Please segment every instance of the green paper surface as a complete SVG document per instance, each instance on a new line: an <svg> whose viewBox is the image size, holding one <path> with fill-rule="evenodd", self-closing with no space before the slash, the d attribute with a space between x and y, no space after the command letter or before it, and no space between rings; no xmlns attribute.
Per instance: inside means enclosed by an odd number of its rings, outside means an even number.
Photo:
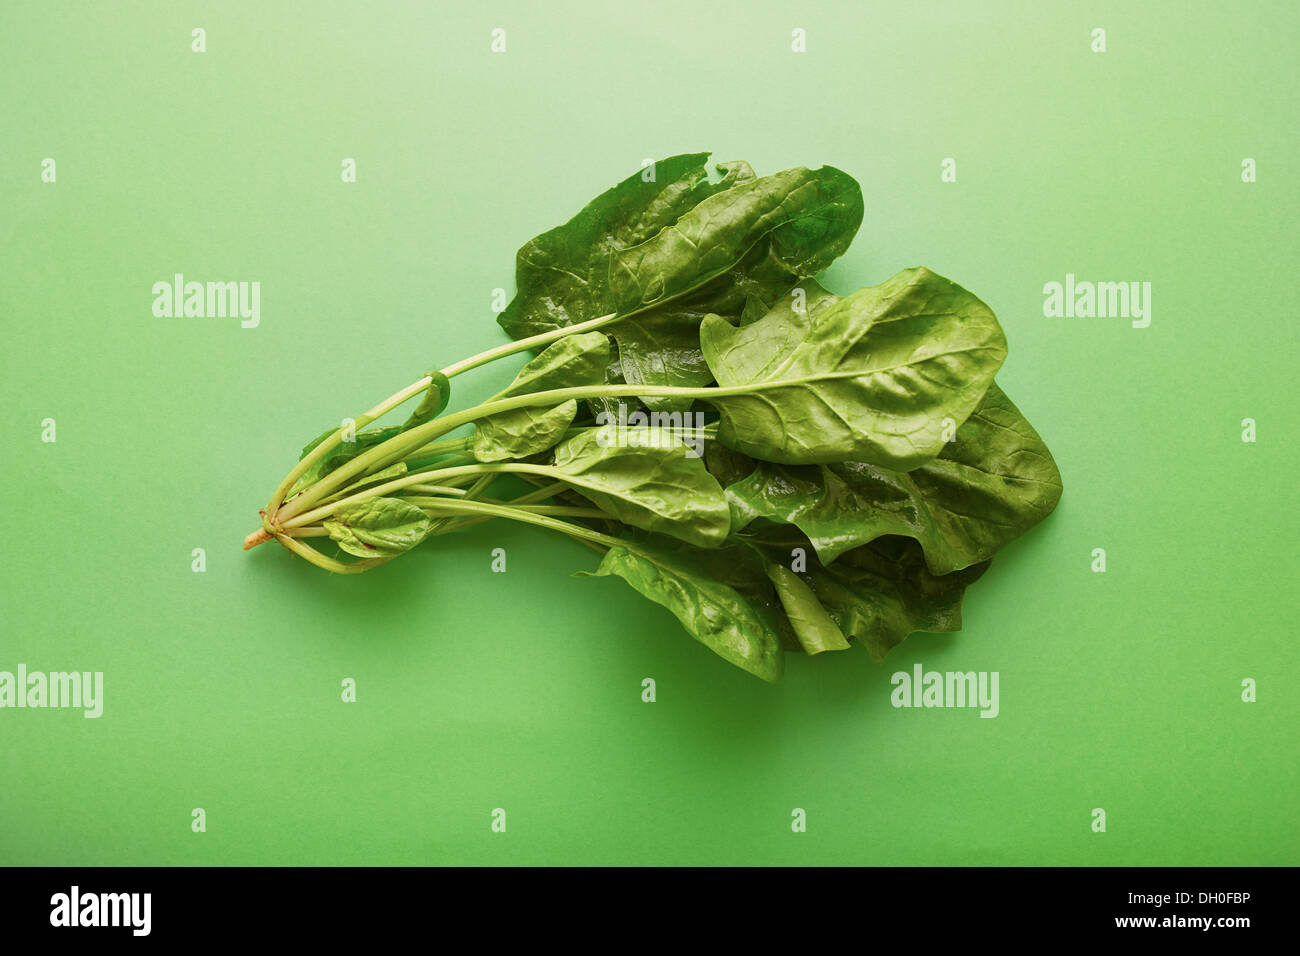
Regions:
<svg viewBox="0 0 1300 956"><path fill-rule="evenodd" d="M1295 623L1298 352L1292 278L1299 259L1294 5L937 3L695 4L225 4L209 7L149 1L120 8L57 1L0 8L0 297L6 545L0 555L0 670L103 672L103 716L56 708L0 708L0 864L1300 864L1294 815L1300 721ZM1066 489L1056 513L1003 551L965 597L962 632L912 636L877 666L863 649L787 658L783 680L771 686L724 662L620 581L569 575L598 566L596 553L542 529L491 522L425 545L366 575L333 577L271 544L243 554L239 545L304 443L426 373L506 341L492 310L512 294L515 250L650 159L693 150L751 163L757 173L833 164L861 182L867 211L857 239L821 280L840 296L921 264L969 289L996 312L1010 347L998 380L1054 452ZM1074 281L1151 282L1151 321L1044 316L1044 285ZM999 710L892 707L891 674L998 672ZM154 316L154 286L186 281L261 283L259 320ZM525 360L515 356L456 379L457 408L506 388Z"/></svg>

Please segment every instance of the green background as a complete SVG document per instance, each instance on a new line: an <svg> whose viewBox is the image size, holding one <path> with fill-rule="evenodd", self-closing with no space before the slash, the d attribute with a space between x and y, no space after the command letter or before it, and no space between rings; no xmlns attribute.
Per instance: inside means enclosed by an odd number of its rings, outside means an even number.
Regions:
<svg viewBox="0 0 1300 956"><path fill-rule="evenodd" d="M1298 97L1292 58L1300 16L1293 4L790 3L523 4L39 3L0 6L0 298L6 495L0 669L104 671L105 716L90 721L74 710L0 710L0 864L852 864L1298 864L1295 435ZM969 288L996 309L1012 347L999 380L1051 446L1066 483L1058 512L1003 553L967 597L964 632L913 636L877 667L864 651L789 660L784 681L771 687L716 658L618 580L569 577L596 562L588 550L539 529L486 524L360 577L332 577L272 546L242 554L239 543L304 441L437 366L506 341L491 315L492 289L512 290L515 249L651 158L702 148L765 172L830 162L861 180L868 210L859 238L825 279L840 294L921 263ZM892 709L889 675L919 663L929 670L999 671L1002 711ZM179 271L191 279L262 282L262 321L154 318L151 285ZM1153 321L1044 318L1042 286L1070 272L1082 279L1153 282ZM457 381L456 403L487 397L514 375L514 358ZM495 547L507 549L508 573L489 572ZM1241 702L1242 679L1258 680L1258 703ZM358 703L339 701L345 677L358 681ZM342 158L357 159L358 182L341 182ZM1258 182L1242 183L1242 158L1258 160ZM656 678L658 702L640 701L642 678ZM207 30L207 53L191 53L192 28ZM1091 52L1092 28L1106 28L1108 52ZM943 158L957 160L957 183L939 181ZM1107 810L1107 833L1090 831L1092 808ZM507 52L490 52L492 28L506 29ZM207 832L191 833L192 808L206 809ZM57 160L57 183L40 181L43 158ZM791 832L794 807L808 811L807 833ZM207 549L207 572L190 571L194 547ZM57 443L39 440L44 418L57 420ZM807 30L807 53L791 52L793 28ZM489 829L495 807L509 813L505 834ZM1240 440L1245 417L1258 421L1258 442ZM1109 556L1106 574L1089 569L1098 546Z"/></svg>

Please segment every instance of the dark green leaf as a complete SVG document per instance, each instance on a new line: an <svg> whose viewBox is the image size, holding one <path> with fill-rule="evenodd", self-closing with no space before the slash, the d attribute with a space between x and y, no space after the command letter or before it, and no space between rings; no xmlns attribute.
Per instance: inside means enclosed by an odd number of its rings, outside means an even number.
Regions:
<svg viewBox="0 0 1300 956"><path fill-rule="evenodd" d="M669 609L692 636L726 660L767 681L777 681L783 669L781 639L769 613L749 600L733 587L716 579L688 549L667 549L648 542L640 541L624 547L613 547L606 553L595 575L617 575L645 597Z"/></svg>
<svg viewBox="0 0 1300 956"><path fill-rule="evenodd" d="M789 466L758 462L746 477L731 482L726 489L735 528L743 528L757 517L794 524L807 535L822 561L829 563L842 553L886 534L913 537L922 545L930 571L943 575L985 560L1052 511L1061 493L1060 475L1045 444L1001 389L992 383L971 416L959 428L937 458L908 473L897 472L856 461L817 466Z"/></svg>
<svg viewBox="0 0 1300 956"><path fill-rule="evenodd" d="M815 274L846 249L860 223L862 211L861 193L854 179L829 165L816 170L799 167L742 183L705 199L641 244L616 250L610 262L608 273L614 311L624 314L640 311L681 297L729 271L765 238L770 238L769 252L794 276Z"/></svg>
<svg viewBox="0 0 1300 956"><path fill-rule="evenodd" d="M619 252L646 242L709 196L754 178L753 173L745 163L717 164L725 172L721 182L711 183L705 166L709 153L678 155L655 163L652 180L641 170L597 197L565 224L549 230L525 244L518 252L516 272L517 295L497 320L512 338L523 338L581 322L615 311L609 286L611 259Z"/></svg>
<svg viewBox="0 0 1300 956"><path fill-rule="evenodd" d="M818 273L847 248L862 220L862 194L855 180L835 168L792 169L756 180L746 164L718 164L726 173L720 183L709 183L704 165L705 153L660 161L653 183L636 174L592 202L570 222L538 237L519 250L516 296L498 321L517 339L613 312L637 314L608 328L619 344L622 379L630 383L702 387L713 379L699 349L699 323L705 314L716 313L739 321L767 308L801 276ZM653 409L684 411L690 403L675 398L647 397L644 402Z"/></svg>
<svg viewBox="0 0 1300 956"><path fill-rule="evenodd" d="M942 577L929 573L917 542L904 538L883 538L845 554L836 564L826 568L810 558L808 570L800 575L845 636L866 647L877 661L912 632L953 632L961 628L961 603L965 588L987 570L988 561Z"/></svg>
<svg viewBox="0 0 1300 956"><path fill-rule="evenodd" d="M427 387L420 403L400 429L405 430L425 423L436 417L446 408L450 397L450 382L441 371L432 370L426 373L432 380Z"/></svg>

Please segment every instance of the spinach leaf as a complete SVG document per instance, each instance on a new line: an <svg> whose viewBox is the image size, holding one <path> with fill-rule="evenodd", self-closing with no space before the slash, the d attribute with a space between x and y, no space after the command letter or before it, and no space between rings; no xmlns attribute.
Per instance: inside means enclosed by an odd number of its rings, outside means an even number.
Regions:
<svg viewBox="0 0 1300 956"><path fill-rule="evenodd" d="M707 468L725 489L741 481L753 472L756 464L755 460L716 441L706 441L704 447L704 460ZM759 511L741 514L743 521L736 523L737 510L733 506L733 530L743 528Z"/></svg>
<svg viewBox="0 0 1300 956"><path fill-rule="evenodd" d="M622 522L644 530L660 532L704 548L719 547L730 532L730 513L723 489L705 467L702 459L687 456L685 445L668 428L628 428L629 439L638 444L618 445L616 429L604 427L585 430L556 446L553 466L540 470L570 484L574 490Z"/></svg>
<svg viewBox="0 0 1300 956"><path fill-rule="evenodd" d="M408 550L421 542L431 526L431 521L419 508L398 498L373 498L340 507L331 518L325 520L324 527L344 551L362 557L385 557L394 556Z"/></svg>
<svg viewBox="0 0 1300 956"><path fill-rule="evenodd" d="M644 412L648 410L644 403L634 397L613 398L598 396L594 396L585 400L589 414L594 418L603 414L609 422L618 419L620 406L630 415L637 411ZM628 384L623 372L622 363L616 342L611 349L611 360L605 371L603 384L614 385Z"/></svg>
<svg viewBox="0 0 1300 956"><path fill-rule="evenodd" d="M785 614L792 627L802 649L811 655L830 650L848 649L850 645L832 617L823 606L809 585L798 575L783 564L768 561L766 565L766 571L780 598Z"/></svg>
<svg viewBox="0 0 1300 956"><path fill-rule="evenodd" d="M617 338L619 350L619 372L624 382L634 385L664 385L693 388L708 386L713 380L713 375L704 359L699 342L699 324L705 312L664 308L615 324L609 331ZM639 400L648 410L666 412L689 410L693 400L646 396Z"/></svg>
<svg viewBox="0 0 1300 956"><path fill-rule="evenodd" d="M865 288L823 309L814 321L796 314L787 298L759 321L737 329L719 316L707 316L700 330L704 353L720 387L718 396L708 398L720 413L719 441L751 456L785 464L815 464L858 459L905 472L919 466L943 451L946 426L963 422L978 403L1006 355L1006 341L991 310L966 290L926 269L906 270L878 286Z"/></svg>
<svg viewBox="0 0 1300 956"><path fill-rule="evenodd" d="M777 681L783 671L783 654L780 634L769 611L749 600L735 588L713 577L697 555L689 549L664 547L648 541L638 541L624 546L611 547L594 573L578 572L582 576L619 576L646 598L670 609L690 635L731 663L767 681Z"/></svg>
<svg viewBox="0 0 1300 956"><path fill-rule="evenodd" d="M446 408L450 397L450 384L446 375L436 369L425 373L431 380L420 403L400 429L406 430L425 423L436 417Z"/></svg>
<svg viewBox="0 0 1300 956"><path fill-rule="evenodd" d="M904 538L883 538L849 552L830 568L810 560L808 570L799 575L844 635L865 647L877 661L912 632L947 632L961 629L961 604L965 589L987 570L988 561L942 577L929 572L916 541Z"/></svg>
<svg viewBox="0 0 1300 956"><path fill-rule="evenodd" d="M479 461L489 462L533 455L545 450L561 438L577 414L577 401L571 400L557 406L520 408L486 417L477 421L474 442L474 455ZM510 386L497 395L496 399L545 390L589 384L602 384L610 359L610 343L605 333L596 331L564 337L556 341L523 367Z"/></svg>
<svg viewBox="0 0 1300 956"><path fill-rule="evenodd" d="M825 166L817 170L798 167L735 185L724 193L708 197L642 243L615 251L608 265L609 284L615 311L622 314L637 312L680 297L730 270L764 239L769 239L768 252L794 276L817 274L848 247L863 215L861 193L856 182L837 168Z"/></svg>
<svg viewBox="0 0 1300 956"><path fill-rule="evenodd" d="M787 466L758 461L749 474L726 487L734 528L743 528L757 517L793 524L806 534L822 562L829 563L844 552L885 535L905 535L916 539L922 546L930 571L941 575L984 561L1051 512L1061 493L1060 475L1045 444L995 382L938 457L910 472L897 472L858 461L815 466Z"/></svg>
<svg viewBox="0 0 1300 956"><path fill-rule="evenodd" d="M710 385L714 380L700 346L700 325L706 314L720 314L743 325L761 318L785 295L806 284L817 285L809 279L803 282L775 252L765 239L730 270L680 300L642 312L611 327L623 351L626 374L621 380L633 384L666 385L694 388ZM647 408L662 411L689 411L690 400L649 396L642 400ZM837 236L829 238L822 247L827 265L838 253Z"/></svg>
<svg viewBox="0 0 1300 956"><path fill-rule="evenodd" d="M494 462L534 455L549 448L562 438L576 417L578 406L574 399L556 406L539 408L525 407L485 418L479 422L474 437L473 455L481 462Z"/></svg>
<svg viewBox="0 0 1300 956"><path fill-rule="evenodd" d="M862 220L862 196L855 180L831 166L813 170L799 168L756 179L746 163L718 163L725 174L720 183L709 183L703 162L708 154L691 154L659 162L655 182L644 182L639 172L597 198L569 222L538 237L519 250L516 296L498 320L513 337L522 338L612 312L636 314L608 328L619 345L622 376L627 383L700 387L713 381L699 348L699 321L714 312L736 319L764 311L801 276L818 273L847 248ZM661 396L642 398L649 408L662 411L686 411L690 401Z"/></svg>
<svg viewBox="0 0 1300 956"><path fill-rule="evenodd" d="M648 181L640 171L598 196L569 221L530 240L518 251L516 269L517 295L497 319L511 338L524 338L580 322L614 311L609 282L611 259L617 252L646 242L707 197L754 179L753 170L745 163L718 163L724 178L711 184L705 165L709 153L677 155L655 163L654 178Z"/></svg>

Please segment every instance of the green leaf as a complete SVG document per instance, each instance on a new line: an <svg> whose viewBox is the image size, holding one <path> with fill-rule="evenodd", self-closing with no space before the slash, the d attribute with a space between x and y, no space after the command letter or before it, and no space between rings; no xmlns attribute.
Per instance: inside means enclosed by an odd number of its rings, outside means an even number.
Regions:
<svg viewBox="0 0 1300 956"><path fill-rule="evenodd" d="M627 428L628 444L618 445L618 430L608 426L584 430L556 446L554 464L545 471L570 484L577 492L620 521L645 530L659 532L704 548L719 547L730 532L730 513L723 489L704 466L703 459L688 456L686 445L667 428Z"/></svg>
<svg viewBox="0 0 1300 956"><path fill-rule="evenodd" d="M988 566L988 561L942 577L929 573L916 541L904 538L883 538L848 553L831 568L812 562L802 578L845 636L866 647L877 661L913 632L949 632L961 629L961 604L966 587L980 577Z"/></svg>
<svg viewBox="0 0 1300 956"><path fill-rule="evenodd" d="M383 426L359 432L352 441L343 442L310 468L298 480L293 487L295 491L310 485L375 445L381 444L400 433L404 426ZM333 435L339 429L335 428L324 432L304 447L300 460L327 438Z"/></svg>
<svg viewBox="0 0 1300 956"><path fill-rule="evenodd" d="M781 563L766 562L766 571L779 596L786 615L803 650L811 655L827 651L848 649L850 645L831 616L822 605L808 584L794 572Z"/></svg>
<svg viewBox="0 0 1300 956"><path fill-rule="evenodd" d="M391 557L409 550L423 540L431 525L430 519L417 507L397 498L375 498L339 508L324 524L330 535L344 551L362 557Z"/></svg>
<svg viewBox="0 0 1300 956"><path fill-rule="evenodd" d="M716 441L706 441L704 447L704 458L707 468L726 490L752 473L755 467L755 460ZM733 529L738 530L750 521L758 512L747 513L743 515L744 520L740 523L735 523L736 509L732 507ZM729 504L731 496L728 490Z"/></svg>
<svg viewBox="0 0 1300 956"><path fill-rule="evenodd" d="M636 312L635 317L608 327L620 349L621 374L628 383L703 387L713 380L699 348L699 323L707 313L736 318L764 311L802 275L816 274L847 249L862 220L862 191L853 179L835 168L795 169L756 179L746 163L719 163L723 180L710 184L704 164L708 154L690 154L658 162L655 180L647 183L639 172L595 199L569 222L530 241L519 251L516 280L518 293L498 321L516 339L614 312ZM685 411L690 403L677 398L646 397L645 405L658 411Z"/></svg>
<svg viewBox="0 0 1300 956"><path fill-rule="evenodd" d="M850 176L828 165L817 170L798 167L739 184L707 198L642 243L613 252L608 272L614 312L631 313L676 299L715 278L726 274L765 238L770 238L769 252L784 264L792 276L815 274L846 249L862 217L861 190Z"/></svg>
<svg viewBox="0 0 1300 956"><path fill-rule="evenodd" d="M787 466L758 461L749 474L726 487L734 528L741 529L757 517L793 524L806 534L822 562L831 563L842 553L887 534L914 537L923 548L929 570L942 575L983 561L1053 511L1061 492L1061 479L1048 448L997 384L991 384L977 407L935 459L906 474L855 461L816 466Z"/></svg>
<svg viewBox="0 0 1300 956"><path fill-rule="evenodd" d="M450 384L448 379L441 371L431 370L426 373L431 379L417 408L399 430L407 430L432 420L446 408L450 397Z"/></svg>
<svg viewBox="0 0 1300 956"><path fill-rule="evenodd" d="M784 665L780 635L769 613L749 600L733 587L716 579L701 563L698 556L685 549L670 549L647 542L612 547L606 554L594 576L619 576L646 598L669 609L692 636L727 661L767 681L774 682L780 677Z"/></svg>
<svg viewBox="0 0 1300 956"><path fill-rule="evenodd" d="M564 337L553 343L523 367L509 387L497 395L496 399L559 388L602 384L610 361L610 341L604 333L596 331ZM544 451L561 438L577 414L577 402L572 400L558 406L521 408L489 416L476 422L474 453L478 460L488 462L528 456Z"/></svg>
<svg viewBox="0 0 1300 956"><path fill-rule="evenodd" d="M618 420L620 407L625 408L625 414L629 416L636 411L648 411L644 403L634 397L611 398L607 397L595 397L584 400L591 417L598 417L603 414L610 421ZM611 350L612 358L605 371L603 384L618 385L628 384L622 369L621 359L616 345Z"/></svg>
<svg viewBox="0 0 1300 956"><path fill-rule="evenodd" d="M655 163L652 179L647 180L645 170L637 172L591 201L567 223L547 231L525 244L517 254L516 279L517 295L497 319L512 338L523 338L581 322L614 311L609 281L611 259L619 251L645 243L707 197L754 178L752 170L744 163L717 164L725 172L721 182L711 183L705 165L708 153L682 154Z"/></svg>
<svg viewBox="0 0 1300 956"><path fill-rule="evenodd" d="M526 407L488 417L478 422L474 436L473 454L479 462L494 462L530 456L546 450L562 438L576 416L578 407L576 400L570 400L555 407Z"/></svg>
<svg viewBox="0 0 1300 956"><path fill-rule="evenodd" d="M603 383L605 369L609 365L611 349L608 337L602 330L564 336L551 344L522 368L510 386L495 397L500 398L566 387Z"/></svg>
<svg viewBox="0 0 1300 956"><path fill-rule="evenodd" d="M720 387L720 395L708 398L720 413L719 441L754 457L785 464L815 464L857 459L904 472L919 466L942 452L946 429L964 422L979 402L1006 355L1005 338L991 310L969 292L925 268L906 270L878 286L865 288L822 309L812 320L797 316L788 297L759 321L736 329L720 316L707 316L701 328L702 348Z"/></svg>
<svg viewBox="0 0 1300 956"><path fill-rule="evenodd" d="M742 325L762 317L785 295L804 284L772 250L766 241L749 253L734 268L681 299L649 310L607 328L617 339L623 356L620 367L627 369L621 380L633 384L665 385L698 389L714 382L700 345L700 325L706 314L719 314ZM691 399L646 396L642 401L649 409L663 411L689 411ZM828 264L838 246L829 241L823 249Z"/></svg>
<svg viewBox="0 0 1300 956"><path fill-rule="evenodd" d="M616 324L609 331L617 338L619 350L619 369L625 382L635 385L665 385L689 388L701 388L713 382L713 375L704 359L699 342L699 325L704 312L691 313L678 309L661 309ZM647 396L640 400L650 410L668 412L689 410L692 400Z"/></svg>

